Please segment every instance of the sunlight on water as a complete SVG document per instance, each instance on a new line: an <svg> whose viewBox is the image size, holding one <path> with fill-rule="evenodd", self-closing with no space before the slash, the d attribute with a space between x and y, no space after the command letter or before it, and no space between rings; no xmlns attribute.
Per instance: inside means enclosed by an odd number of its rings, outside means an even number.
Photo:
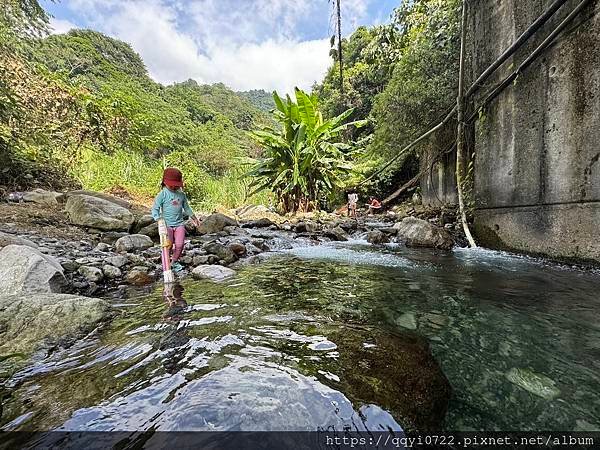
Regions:
<svg viewBox="0 0 600 450"><path fill-rule="evenodd" d="M404 401L403 383L415 376L429 383L419 400L446 395L435 373L421 365L423 335L454 390L443 426L449 430L495 429L600 430L600 328L597 322L599 276L527 257L481 249L446 252L389 245L380 247L359 240L288 249L270 255L262 264L244 266L234 278L222 284L189 281L184 284L184 294L174 303L166 303L161 292L120 303L118 316L101 335L93 335L32 364L15 375L7 385L16 389L5 405L0 428L21 430L50 429L79 430L311 430L329 427L365 430L406 428L405 424L441 423L440 410L415 401Z"/></svg>
<svg viewBox="0 0 600 450"><path fill-rule="evenodd" d="M365 241L359 240L346 242L342 244L338 243L308 247L296 247L285 252L301 258L336 261L351 264L377 266L398 267L398 268L415 266L412 262L405 258L395 254L378 251Z"/></svg>

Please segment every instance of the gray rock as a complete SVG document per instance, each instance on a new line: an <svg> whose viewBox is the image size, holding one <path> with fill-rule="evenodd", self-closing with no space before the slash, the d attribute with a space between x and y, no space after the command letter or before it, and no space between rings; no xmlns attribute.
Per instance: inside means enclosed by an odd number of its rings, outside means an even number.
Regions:
<svg viewBox="0 0 600 450"><path fill-rule="evenodd" d="M48 191L41 189L35 189L35 190L22 193L24 202L30 202L42 205L51 206L58 206L59 201L63 199L63 194L58 192Z"/></svg>
<svg viewBox="0 0 600 450"><path fill-rule="evenodd" d="M335 241L347 241L348 237L346 233L340 226L325 230L324 235L325 236Z"/></svg>
<svg viewBox="0 0 600 450"><path fill-rule="evenodd" d="M127 201L109 194L107 194L100 192L85 190L76 190L74 191L70 191L64 194L65 198L69 198L75 196L89 196L101 199L117 205L127 209L131 209L131 204Z"/></svg>
<svg viewBox="0 0 600 450"><path fill-rule="evenodd" d="M54 293L37 293L25 295L0 295L0 326L3 330L0 346L0 354L20 353L29 354L39 349L58 342L66 337L74 337L84 331L90 331L95 324L106 316L109 310L108 304L101 299Z"/></svg>
<svg viewBox="0 0 600 450"><path fill-rule="evenodd" d="M66 272L76 272L80 266L81 265L72 260L67 259L60 262L61 265Z"/></svg>
<svg viewBox="0 0 600 450"><path fill-rule="evenodd" d="M105 252L109 251L110 247L107 243L99 242L97 245L94 249L96 251L101 252Z"/></svg>
<svg viewBox="0 0 600 450"><path fill-rule="evenodd" d="M224 230L225 227L230 226L238 226L237 221L231 218L220 213L216 213L210 215L203 220L197 230L198 234L206 234L217 233Z"/></svg>
<svg viewBox="0 0 600 450"><path fill-rule="evenodd" d="M262 219L248 221L240 226L243 228L264 228L272 226L277 226L273 221L267 218L260 218Z"/></svg>
<svg viewBox="0 0 600 450"><path fill-rule="evenodd" d="M133 215L128 209L101 198L87 195L74 195L68 197L65 209L71 222L76 225L85 226L107 231L121 231L128 230L133 223L135 219Z"/></svg>
<svg viewBox="0 0 600 450"><path fill-rule="evenodd" d="M366 238L369 243L377 245L382 244L389 242L389 239L387 235L381 231L378 230L368 231Z"/></svg>
<svg viewBox="0 0 600 450"><path fill-rule="evenodd" d="M136 234L140 232L138 231L150 225L156 224L156 222L153 217L149 214L147 214L137 218L135 223L134 230L136 230ZM139 234L143 234L145 233L141 233Z"/></svg>
<svg viewBox="0 0 600 450"><path fill-rule="evenodd" d="M251 243L247 243L249 244L246 244L246 253L249 255L256 255L262 253L262 250L256 246Z"/></svg>
<svg viewBox="0 0 600 450"><path fill-rule="evenodd" d="M295 232L300 233L313 233L318 231L319 230L319 226L315 223L311 222L298 222L295 227Z"/></svg>
<svg viewBox="0 0 600 450"><path fill-rule="evenodd" d="M110 231L112 232L108 232L102 233L101 239L103 243L113 244L120 238L128 235L130 234L126 232L122 232Z"/></svg>
<svg viewBox="0 0 600 450"><path fill-rule="evenodd" d="M128 261L134 265L141 266L145 266L149 265L149 261L148 261L143 257L139 255L131 253L127 253L126 256L128 259Z"/></svg>
<svg viewBox="0 0 600 450"><path fill-rule="evenodd" d="M66 284L66 280L63 274L63 269L57 260L50 256L41 253L35 249L28 246L9 245L0 250L0 295L6 295L26 293L61 293Z"/></svg>
<svg viewBox="0 0 600 450"><path fill-rule="evenodd" d="M81 266L78 270L79 273L86 278L89 282L97 282L101 281L104 277L103 271L99 268L91 266Z"/></svg>
<svg viewBox="0 0 600 450"><path fill-rule="evenodd" d="M127 257L120 255L111 257L105 259L105 262L115 267L120 268L121 268L126 265L129 261Z"/></svg>
<svg viewBox="0 0 600 450"><path fill-rule="evenodd" d="M119 278L123 275L120 269L112 265L106 264L108 265L103 266L102 271L105 277L109 279L114 279Z"/></svg>
<svg viewBox="0 0 600 450"><path fill-rule="evenodd" d="M215 255L221 260L228 264L235 262L238 258L234 251L227 247L217 242L212 242L204 245L204 250L208 253Z"/></svg>
<svg viewBox="0 0 600 450"><path fill-rule="evenodd" d="M251 240L251 244L257 247L263 251L269 251L270 249L266 243L264 239L260 238L256 238Z"/></svg>
<svg viewBox="0 0 600 450"><path fill-rule="evenodd" d="M182 256L179 261L183 264L188 265L192 264L193 260L193 259L191 256L187 255L183 256Z"/></svg>
<svg viewBox="0 0 600 450"><path fill-rule="evenodd" d="M210 260L210 256L208 255L197 255L193 257L192 264L195 266L208 264Z"/></svg>
<svg viewBox="0 0 600 450"><path fill-rule="evenodd" d="M81 266L85 265L90 266L97 266L101 265L104 261L100 258L94 257L84 257L80 258L78 258L74 261Z"/></svg>
<svg viewBox="0 0 600 450"><path fill-rule="evenodd" d="M0 248L10 245L28 246L33 248L37 248L36 244L29 240L12 234L6 233L0 231Z"/></svg>
<svg viewBox="0 0 600 450"><path fill-rule="evenodd" d="M138 231L138 234L145 235L152 238L155 238L159 236L158 228L158 224L156 222L151 224L150 224L142 228Z"/></svg>
<svg viewBox="0 0 600 450"><path fill-rule="evenodd" d="M445 229L435 226L427 221L412 217L408 217L393 226L398 230L398 238L405 241L406 245L412 247L423 247L436 248L446 250L450 250L454 244L452 237Z"/></svg>
<svg viewBox="0 0 600 450"><path fill-rule="evenodd" d="M145 235L139 234L125 236L117 240L115 244L115 248L117 252L127 252L144 250L149 248L153 246L154 244L151 238Z"/></svg>
<svg viewBox="0 0 600 450"><path fill-rule="evenodd" d="M223 281L235 275L236 273L235 271L226 267L218 265L202 265L195 268L192 272L193 277L197 279L208 279L217 282Z"/></svg>

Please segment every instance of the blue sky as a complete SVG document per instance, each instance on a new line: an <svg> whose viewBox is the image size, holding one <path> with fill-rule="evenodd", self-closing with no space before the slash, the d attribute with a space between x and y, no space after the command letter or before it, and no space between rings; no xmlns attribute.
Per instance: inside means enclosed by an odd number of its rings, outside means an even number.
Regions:
<svg viewBox="0 0 600 450"><path fill-rule="evenodd" d="M54 3L49 0L42 0L42 4L53 17L51 23L56 33L65 32L72 28L91 28L130 43L143 58L152 77L158 81L167 84L192 78L202 83L223 82L236 90L259 89L292 92L294 85L307 89L316 81L321 79L331 62L329 58L329 36L332 32L331 7L327 0L66 0ZM342 30L346 36L360 25L370 25L387 22L393 10L403 0L342 0L344 25Z"/></svg>

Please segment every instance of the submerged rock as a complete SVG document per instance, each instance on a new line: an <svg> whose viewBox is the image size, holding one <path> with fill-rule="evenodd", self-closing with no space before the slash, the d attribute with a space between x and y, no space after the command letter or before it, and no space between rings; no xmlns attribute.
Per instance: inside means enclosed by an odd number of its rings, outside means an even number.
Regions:
<svg viewBox="0 0 600 450"><path fill-rule="evenodd" d="M217 265L202 265L197 267L192 271L192 275L197 279L208 279L213 281L218 282L222 281L235 275L236 273L235 271L229 268L223 266Z"/></svg>
<svg viewBox="0 0 600 450"><path fill-rule="evenodd" d="M150 284L154 282L154 277L150 275L145 267L134 267L126 274L126 280L129 284L137 286L142 286Z"/></svg>
<svg viewBox="0 0 600 450"><path fill-rule="evenodd" d="M21 293L61 293L66 283L62 266L52 257L41 253L35 249L27 246L9 245L0 250L0 295L5 295Z"/></svg>
<svg viewBox="0 0 600 450"><path fill-rule="evenodd" d="M547 400L552 400L560 395L560 390L555 386L555 382L546 376L537 374L528 369L512 368L506 374L506 378L512 383L539 397L543 398Z"/></svg>
<svg viewBox="0 0 600 450"><path fill-rule="evenodd" d="M72 195L68 197L65 209L70 220L73 224L77 225L90 227L106 231L127 231L136 219L129 210L110 201L90 195Z"/></svg>
<svg viewBox="0 0 600 450"><path fill-rule="evenodd" d="M406 431L426 431L439 430L445 417L449 402L451 391L449 382L431 353L427 340L411 332L396 333L392 334L376 331L367 333L352 327L341 327L329 333L323 330L327 338L336 344L339 355L335 366L329 364L328 369L339 377L340 381L334 386L355 402L375 404L391 413Z"/></svg>
<svg viewBox="0 0 600 450"><path fill-rule="evenodd" d="M414 313L410 312L407 312L398 317L395 322L398 326L411 330L416 330L417 328L417 321Z"/></svg>
<svg viewBox="0 0 600 450"><path fill-rule="evenodd" d="M107 303L101 299L54 293L39 293L25 295L6 295L0 296L0 328L1 332L0 349L0 354L21 353L27 354L51 345L55 345L58 341L90 329L107 315L109 309Z"/></svg>
<svg viewBox="0 0 600 450"><path fill-rule="evenodd" d="M399 239L404 241L408 247L426 247L447 250L452 249L454 242L451 235L444 229L436 226L424 220L413 217L408 217L393 226L398 230L397 234Z"/></svg>

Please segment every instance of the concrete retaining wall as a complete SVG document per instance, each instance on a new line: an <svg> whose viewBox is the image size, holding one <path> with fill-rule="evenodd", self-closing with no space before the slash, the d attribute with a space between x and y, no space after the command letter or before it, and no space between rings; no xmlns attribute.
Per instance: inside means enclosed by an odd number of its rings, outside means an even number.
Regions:
<svg viewBox="0 0 600 450"><path fill-rule="evenodd" d="M574 258L600 261L600 13L599 1L593 1L558 39L510 86L484 110L474 127L476 213L475 230L479 242L487 246L543 254L559 258ZM469 29L471 80L475 79L549 6L552 0L479 0L470 2ZM488 90L516 68L550 32L580 1L567 2L541 31L513 56L479 91L475 98L476 103Z"/></svg>

